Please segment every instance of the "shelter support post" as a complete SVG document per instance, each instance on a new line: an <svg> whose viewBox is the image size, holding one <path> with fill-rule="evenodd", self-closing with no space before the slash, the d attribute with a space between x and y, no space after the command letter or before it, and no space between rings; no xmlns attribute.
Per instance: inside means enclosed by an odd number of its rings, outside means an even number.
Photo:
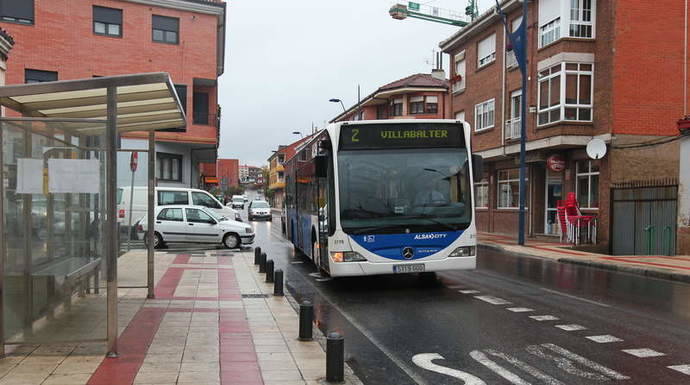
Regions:
<svg viewBox="0 0 690 385"><path fill-rule="evenodd" d="M23 207L24 231L23 270L23 292L25 296L24 301L23 328L25 338L33 334L33 318L32 316L34 304L32 273L32 267L33 263L32 258L33 217L32 212L32 194L23 194ZM32 135L29 128L24 127L24 156L28 158L32 158Z"/></svg>
<svg viewBox="0 0 690 385"><path fill-rule="evenodd" d="M155 132L151 129L148 133L148 189L147 220L148 226L150 230L146 233L147 241L147 285L148 289L147 298L151 299L155 297L154 288L154 231L155 222L154 218L155 202L155 188L156 184L155 177Z"/></svg>
<svg viewBox="0 0 690 385"><path fill-rule="evenodd" d="M0 173L0 359L5 358L4 312L5 308L4 297L4 286L5 264L6 255L5 238L4 217L5 213L4 202L5 193L4 188L4 173ZM4 170L4 148L3 137L4 123L0 122L0 170Z"/></svg>
<svg viewBox="0 0 690 385"><path fill-rule="evenodd" d="M117 147L118 143L117 120L117 88L110 85L107 89L107 119L105 137L106 163L106 180L105 193L106 203L104 235L107 273L107 357L117 357L118 353L117 340L118 336L117 291L117 263L119 243L117 238L119 237L116 218L117 208L116 194L117 190Z"/></svg>

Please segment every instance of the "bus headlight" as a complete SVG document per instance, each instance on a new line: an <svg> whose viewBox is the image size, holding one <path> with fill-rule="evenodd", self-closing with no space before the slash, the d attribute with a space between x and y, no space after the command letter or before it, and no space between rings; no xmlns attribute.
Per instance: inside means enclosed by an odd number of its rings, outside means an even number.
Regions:
<svg viewBox="0 0 690 385"><path fill-rule="evenodd" d="M475 256L476 254L476 247L474 246L462 246L464 247L459 247L454 250L454 251L450 253L449 257L466 257Z"/></svg>
<svg viewBox="0 0 690 385"><path fill-rule="evenodd" d="M354 262L367 261L361 254L351 251L346 252L331 252L331 259L335 262Z"/></svg>

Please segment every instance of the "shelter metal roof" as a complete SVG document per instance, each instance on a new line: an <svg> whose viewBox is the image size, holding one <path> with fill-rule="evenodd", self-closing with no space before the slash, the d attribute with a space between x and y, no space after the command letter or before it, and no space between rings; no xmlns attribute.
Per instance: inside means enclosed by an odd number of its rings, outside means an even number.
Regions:
<svg viewBox="0 0 690 385"><path fill-rule="evenodd" d="M117 127L119 132L158 130L173 131L184 131L186 124L186 118L173 84L168 74L161 72L113 76L85 79L14 85L0 87L0 105L7 107L20 113L27 117L49 118L68 123L72 118L75 124L73 130L86 134L97 134L105 128L102 124L84 125L85 119L94 123L107 121L107 89L114 86L117 103Z"/></svg>

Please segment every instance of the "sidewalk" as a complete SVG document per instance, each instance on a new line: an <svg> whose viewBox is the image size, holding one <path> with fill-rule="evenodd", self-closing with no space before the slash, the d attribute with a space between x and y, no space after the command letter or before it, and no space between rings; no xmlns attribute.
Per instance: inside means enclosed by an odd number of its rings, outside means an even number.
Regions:
<svg viewBox="0 0 690 385"><path fill-rule="evenodd" d="M610 270L627 272L652 277L686 282L690 283L690 256L616 256L573 250L570 244L562 244L555 242L547 242L527 239L525 246L519 246L514 238L498 234L478 233L478 245L512 253L532 257L536 257L548 259L563 263L568 263L595 267Z"/></svg>
<svg viewBox="0 0 690 385"><path fill-rule="evenodd" d="M159 384L307 385L324 383L326 363L324 350L319 343L320 332L314 328L315 341L298 342L298 317L288 297L272 297L273 286L264 283L265 277L256 273L251 250L241 251L214 250L196 254L180 254L156 253L156 299L146 300L146 289L119 289L120 321L119 358L104 358L105 343L19 346L4 359L0 360L0 384L82 385ZM145 252L133 251L121 257L118 264L121 286L145 283ZM346 385L360 383L346 365ZM79 299L75 299L75 306L80 306Z"/></svg>

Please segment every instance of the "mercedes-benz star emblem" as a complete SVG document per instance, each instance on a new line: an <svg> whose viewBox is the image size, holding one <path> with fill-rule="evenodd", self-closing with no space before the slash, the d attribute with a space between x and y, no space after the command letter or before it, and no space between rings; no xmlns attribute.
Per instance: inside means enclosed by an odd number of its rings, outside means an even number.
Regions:
<svg viewBox="0 0 690 385"><path fill-rule="evenodd" d="M403 257L406 259L411 259L414 255L414 249L410 247L405 247L402 252Z"/></svg>

